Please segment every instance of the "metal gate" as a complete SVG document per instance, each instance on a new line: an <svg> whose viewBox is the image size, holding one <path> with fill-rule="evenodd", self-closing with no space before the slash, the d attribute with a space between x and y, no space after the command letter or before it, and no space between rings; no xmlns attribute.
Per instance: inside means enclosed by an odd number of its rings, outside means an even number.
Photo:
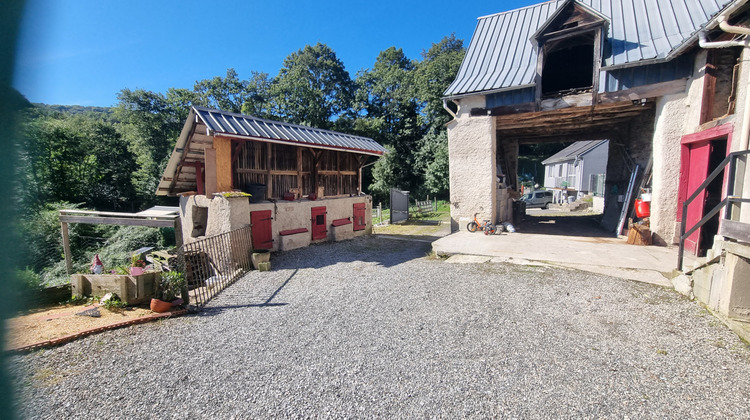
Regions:
<svg viewBox="0 0 750 420"><path fill-rule="evenodd" d="M391 189L390 196L390 223L395 223L409 219L409 191L403 191L395 189Z"/></svg>

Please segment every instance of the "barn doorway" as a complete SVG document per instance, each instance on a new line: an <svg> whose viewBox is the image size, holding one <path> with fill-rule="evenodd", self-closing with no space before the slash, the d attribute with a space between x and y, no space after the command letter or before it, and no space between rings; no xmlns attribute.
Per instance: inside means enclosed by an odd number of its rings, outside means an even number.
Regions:
<svg viewBox="0 0 750 420"><path fill-rule="evenodd" d="M730 149L732 127L724 125L708 130L683 137L681 143L681 162L678 216L680 222L684 216L687 231L694 226L722 200L724 189L725 177L720 176L715 179L688 205L687 214L682 214L683 203L696 191L707 178L709 174L715 170L726 156ZM720 214L717 215L685 239L685 249L697 256L703 256L713 245L714 236L718 233Z"/></svg>

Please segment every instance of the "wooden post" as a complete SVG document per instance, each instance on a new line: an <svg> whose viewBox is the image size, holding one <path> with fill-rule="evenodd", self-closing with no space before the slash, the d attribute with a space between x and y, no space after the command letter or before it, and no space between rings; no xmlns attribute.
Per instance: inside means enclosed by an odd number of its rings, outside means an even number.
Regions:
<svg viewBox="0 0 750 420"><path fill-rule="evenodd" d="M299 189L300 199L304 193L303 188L302 171L303 167L302 160L302 148L298 146L296 150L297 152L297 188Z"/></svg>
<svg viewBox="0 0 750 420"><path fill-rule="evenodd" d="M214 148L216 152L216 185L217 191L231 191L232 187L232 154L231 139L219 137L214 137Z"/></svg>
<svg viewBox="0 0 750 420"><path fill-rule="evenodd" d="M181 220L181 216L176 218L174 223L176 248L178 248L182 247L183 243L182 226Z"/></svg>
<svg viewBox="0 0 750 420"><path fill-rule="evenodd" d="M66 265L66 270L68 275L71 275L73 270L72 265L71 251L70 248L68 227L68 223L64 222L61 222L61 228L63 241L64 253Z"/></svg>
<svg viewBox="0 0 750 420"><path fill-rule="evenodd" d="M216 150L212 148L205 148L204 151L205 173L205 196L212 197L213 193L218 192L217 174L216 163Z"/></svg>
<svg viewBox="0 0 750 420"><path fill-rule="evenodd" d="M267 151L266 161L267 179L266 186L267 184L266 191L266 198L269 199L273 197L273 182L271 173L272 153L272 143L268 142L270 143L266 143Z"/></svg>

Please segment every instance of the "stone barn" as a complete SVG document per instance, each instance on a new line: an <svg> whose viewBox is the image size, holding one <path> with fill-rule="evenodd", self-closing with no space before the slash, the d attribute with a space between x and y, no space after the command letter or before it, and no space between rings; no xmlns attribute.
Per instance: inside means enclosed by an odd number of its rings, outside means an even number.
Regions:
<svg viewBox="0 0 750 420"><path fill-rule="evenodd" d="M750 210L746 201L750 187L750 172L744 171L750 123L748 35L749 8L745 0L653 0L633 1L556 0L478 18L477 26L456 79L445 92L445 108L455 117L448 125L450 168L451 217L454 231L475 213L497 222L512 219L512 207L507 204L518 192L517 168L519 145L531 143L609 140L603 225L614 233L623 205L632 206L639 187L652 189L650 226L657 245L683 244L686 251L706 256L720 265L705 280L690 280L697 297L729 314L750 316L750 285L737 281L739 273L750 279L748 246L722 245L749 242ZM617 201L633 183L635 194L630 201ZM705 185L710 172L723 169L723 174ZM692 195L697 195L684 212L683 205ZM689 236L680 238L684 222ZM708 221L690 231L702 218ZM725 167L725 158L735 163Z"/></svg>

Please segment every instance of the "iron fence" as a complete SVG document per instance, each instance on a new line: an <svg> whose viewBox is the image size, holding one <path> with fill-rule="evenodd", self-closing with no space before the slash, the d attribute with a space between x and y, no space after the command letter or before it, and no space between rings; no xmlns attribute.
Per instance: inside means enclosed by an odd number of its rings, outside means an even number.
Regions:
<svg viewBox="0 0 750 420"><path fill-rule="evenodd" d="M250 225L222 234L212 236L183 245L178 251L179 263L185 274L188 285L190 303L195 305L199 308L203 307L207 302L251 269L251 259L250 255L252 250Z"/></svg>

